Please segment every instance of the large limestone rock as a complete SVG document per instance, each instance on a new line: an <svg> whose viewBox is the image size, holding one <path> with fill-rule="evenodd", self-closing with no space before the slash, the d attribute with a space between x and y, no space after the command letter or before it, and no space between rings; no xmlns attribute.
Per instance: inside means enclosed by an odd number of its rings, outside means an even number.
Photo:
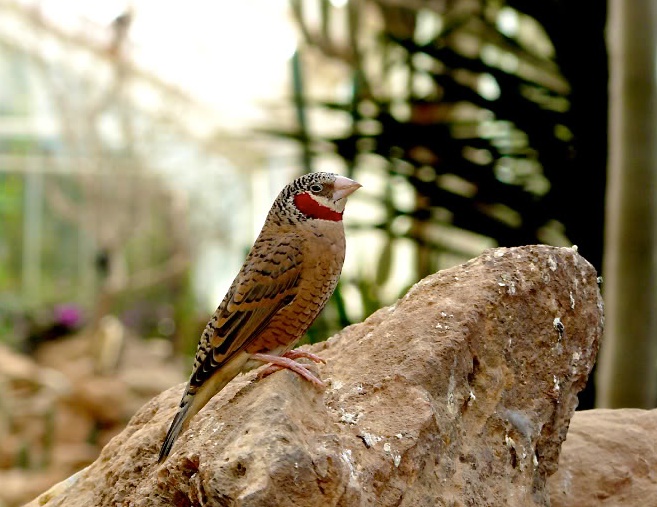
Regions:
<svg viewBox="0 0 657 507"><path fill-rule="evenodd" d="M657 410L623 409L613 410L601 409L576 413L561 454L558 472L549 479L549 485L552 507L596 507L601 505L646 507L657 505Z"/></svg>
<svg viewBox="0 0 657 507"><path fill-rule="evenodd" d="M94 464L39 500L49 506L310 506L545 506L550 504L545 479L555 471L571 417L596 356L602 323L602 304L593 267L572 249L535 246L488 251L473 261L426 278L413 287L402 300L311 349L328 360L317 370L328 386L324 393L289 371L282 371L255 382L255 372L236 379L200 412L164 464L156 464L158 450L179 401L183 385L176 386L149 402L134 416L126 430L111 441Z"/></svg>

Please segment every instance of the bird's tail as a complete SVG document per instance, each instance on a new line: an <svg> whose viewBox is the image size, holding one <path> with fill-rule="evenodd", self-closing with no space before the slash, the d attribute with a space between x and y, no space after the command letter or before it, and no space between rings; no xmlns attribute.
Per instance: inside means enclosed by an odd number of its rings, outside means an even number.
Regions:
<svg viewBox="0 0 657 507"><path fill-rule="evenodd" d="M249 357L247 353L243 352L238 354L216 371L199 386L188 386L182 398L179 410L170 426L159 454L159 463L163 462L169 454L173 445L178 437L188 426L191 420L207 403L213 396L224 388L243 368Z"/></svg>
<svg viewBox="0 0 657 507"><path fill-rule="evenodd" d="M159 454L158 463L162 463L169 455L173 445L180 434L187 426L188 422L195 413L188 413L193 404L194 394L186 392L181 401L179 410L173 420L170 426L162 446Z"/></svg>

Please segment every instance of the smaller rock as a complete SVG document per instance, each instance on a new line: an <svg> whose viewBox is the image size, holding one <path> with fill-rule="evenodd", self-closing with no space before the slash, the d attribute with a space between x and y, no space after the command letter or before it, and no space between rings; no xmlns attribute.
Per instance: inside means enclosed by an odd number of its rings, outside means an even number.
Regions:
<svg viewBox="0 0 657 507"><path fill-rule="evenodd" d="M0 343L0 377L12 382L22 381L31 382L37 377L38 367L36 363L26 356L15 352L6 346Z"/></svg>
<svg viewBox="0 0 657 507"><path fill-rule="evenodd" d="M23 470L0 470L0 505L19 505L24 502L26 497L31 498L35 496L54 483L62 479L62 474L55 471L31 472Z"/></svg>
<svg viewBox="0 0 657 507"><path fill-rule="evenodd" d="M571 421L567 438L562 448L558 470L548 481L552 507L596 507L601 505L618 506L646 506L657 505L657 453L655 447L655 436L657 432L657 410L623 409L598 409L577 412Z"/></svg>
<svg viewBox="0 0 657 507"><path fill-rule="evenodd" d="M73 395L71 401L80 406L96 420L102 423L107 424L121 423L129 418L131 414L127 412L125 405L128 397L128 389L124 382L115 377L90 376L76 385L75 393Z"/></svg>
<svg viewBox="0 0 657 507"><path fill-rule="evenodd" d="M57 443L53 449L51 458L52 467L58 470L78 470L84 467L96 458L98 453L96 445L84 442L77 442L73 443Z"/></svg>
<svg viewBox="0 0 657 507"><path fill-rule="evenodd" d="M57 442L68 443L74 443L88 440L91 434L94 429L95 423L91 417L83 408L78 405L69 403L59 403L54 411L56 438Z"/></svg>

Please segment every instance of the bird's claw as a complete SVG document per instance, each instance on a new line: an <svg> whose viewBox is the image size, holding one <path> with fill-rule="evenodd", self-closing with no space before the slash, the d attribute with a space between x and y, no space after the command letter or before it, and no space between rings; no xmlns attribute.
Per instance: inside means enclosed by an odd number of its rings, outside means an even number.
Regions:
<svg viewBox="0 0 657 507"><path fill-rule="evenodd" d="M315 354L306 351L300 350L290 350L281 356L292 359L306 358L316 363L321 363L326 364L326 360Z"/></svg>
<svg viewBox="0 0 657 507"><path fill-rule="evenodd" d="M297 362L287 354L280 356L256 353L251 355L251 358L266 363L270 364L257 375L259 379L277 371L283 369L288 369L293 371L308 381L321 388L325 387L325 384L314 374L303 365ZM312 359L305 354L310 354L318 359L322 359L312 354L300 351L301 355L294 355L297 357L306 357Z"/></svg>

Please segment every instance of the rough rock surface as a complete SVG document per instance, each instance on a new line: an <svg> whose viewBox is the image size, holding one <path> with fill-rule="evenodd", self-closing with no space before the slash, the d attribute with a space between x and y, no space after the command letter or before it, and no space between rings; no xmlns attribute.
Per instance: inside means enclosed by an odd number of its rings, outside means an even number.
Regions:
<svg viewBox="0 0 657 507"><path fill-rule="evenodd" d="M548 480L552 507L632 506L645 507L657 505L657 410L623 409L612 410L600 409L575 413L569 433L562 449L558 471Z"/></svg>
<svg viewBox="0 0 657 507"><path fill-rule="evenodd" d="M350 327L328 341L309 348L328 361L317 370L328 386L324 393L287 370L255 382L255 372L236 379L201 411L173 448L173 453L163 465L156 464L158 450L181 396L182 385L172 388L145 405L133 418L125 430L108 444L96 462L40 501L50 507L59 506L334 506L549 506L546 478L556 471L560 449L577 402L576 393L583 388L597 353L602 324L602 304L593 267L572 249L534 246L492 250L465 264L428 277L416 285L392 307L381 309L361 324Z"/></svg>

